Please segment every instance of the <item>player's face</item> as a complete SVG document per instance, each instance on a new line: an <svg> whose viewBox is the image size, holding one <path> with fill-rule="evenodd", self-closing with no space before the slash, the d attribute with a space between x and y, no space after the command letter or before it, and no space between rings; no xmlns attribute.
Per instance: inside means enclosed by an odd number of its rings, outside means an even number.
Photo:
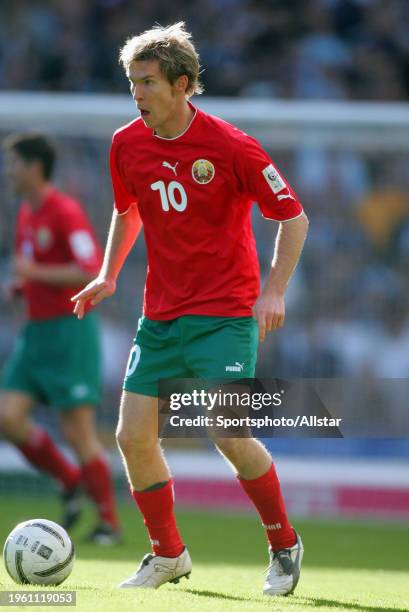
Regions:
<svg viewBox="0 0 409 612"><path fill-rule="evenodd" d="M135 61L131 64L127 75L129 79L132 96L141 114L142 119L147 127L154 129L160 134L162 128L176 119L180 108L180 102L185 100L184 87L180 87L179 79L175 84L171 85L160 70L159 62L156 60L148 61Z"/></svg>
<svg viewBox="0 0 409 612"><path fill-rule="evenodd" d="M35 173L34 162L30 163L26 161L14 151L10 151L6 154L5 161L5 172L10 182L13 189L17 195L23 195L29 191L33 182Z"/></svg>

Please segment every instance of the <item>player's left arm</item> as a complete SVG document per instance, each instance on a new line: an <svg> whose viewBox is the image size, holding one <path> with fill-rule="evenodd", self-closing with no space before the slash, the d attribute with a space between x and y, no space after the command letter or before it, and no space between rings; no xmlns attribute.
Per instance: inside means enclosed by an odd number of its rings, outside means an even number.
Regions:
<svg viewBox="0 0 409 612"><path fill-rule="evenodd" d="M283 327L285 316L285 291L299 259L307 233L308 225L308 220L299 201L295 192L281 174L267 154L255 139L242 133L239 137L240 147L236 148L235 165L242 189L257 203L264 217L279 222L279 227L271 269L258 299L253 308L253 314L258 323L259 331L259 341L264 341L266 332Z"/></svg>
<svg viewBox="0 0 409 612"><path fill-rule="evenodd" d="M276 239L272 265L259 297L253 308L253 313L258 323L259 331L259 340L263 343L266 332L283 327L285 317L285 292L290 279L294 271L302 251L308 228L308 219L303 211L299 216L293 219L280 223Z"/></svg>

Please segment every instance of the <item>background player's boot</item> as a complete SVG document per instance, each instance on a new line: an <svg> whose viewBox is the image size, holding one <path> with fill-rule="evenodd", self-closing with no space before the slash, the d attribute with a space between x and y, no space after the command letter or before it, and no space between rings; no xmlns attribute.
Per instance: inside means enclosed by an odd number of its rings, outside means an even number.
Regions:
<svg viewBox="0 0 409 612"><path fill-rule="evenodd" d="M300 536L296 533L297 541L291 548L281 550L273 552L271 547L269 551L270 557L270 564L268 568L263 590L264 594L275 596L280 595L287 595L293 592L298 582L300 574L300 569L304 550Z"/></svg>
<svg viewBox="0 0 409 612"><path fill-rule="evenodd" d="M104 546L110 546L120 544L122 541L121 534L120 530L114 527L108 523L99 523L94 529L86 538L86 542Z"/></svg>
<svg viewBox="0 0 409 612"><path fill-rule="evenodd" d="M69 489L64 490L61 495L63 510L62 525L68 532L77 522L83 509L84 503L83 491L79 485L77 485Z"/></svg>
<svg viewBox="0 0 409 612"><path fill-rule="evenodd" d="M186 547L179 556L174 558L168 557L164 557L151 554L146 554L140 565L135 573L119 585L120 588L132 588L136 587L143 588L157 588L166 582L178 583L181 577L189 578L192 567L192 562Z"/></svg>

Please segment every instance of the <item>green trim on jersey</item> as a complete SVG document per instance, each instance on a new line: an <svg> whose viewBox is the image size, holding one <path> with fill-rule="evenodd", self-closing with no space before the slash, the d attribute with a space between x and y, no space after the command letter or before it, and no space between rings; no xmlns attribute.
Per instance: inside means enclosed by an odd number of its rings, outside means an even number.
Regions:
<svg viewBox="0 0 409 612"><path fill-rule="evenodd" d="M68 409L85 404L98 405L101 397L101 357L99 319L95 313L88 313L84 319L79 320L72 315L37 321L31 321L24 326L19 335L12 354L6 362L0 386L3 389L19 391L28 394L40 402L59 409Z"/></svg>
<svg viewBox="0 0 409 612"><path fill-rule="evenodd" d="M258 325L252 317L219 317L195 315L187 315L168 321L153 321L144 316L140 318L134 344L131 350L123 385L124 390L154 397L158 396L158 380L168 378L237 379L254 377L257 356L258 338Z"/></svg>

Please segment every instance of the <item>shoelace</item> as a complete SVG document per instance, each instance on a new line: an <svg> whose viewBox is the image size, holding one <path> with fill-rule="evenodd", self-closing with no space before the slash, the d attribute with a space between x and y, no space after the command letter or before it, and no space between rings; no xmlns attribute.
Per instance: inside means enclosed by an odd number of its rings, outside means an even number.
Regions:
<svg viewBox="0 0 409 612"><path fill-rule="evenodd" d="M279 576L288 575L288 573L283 566L282 560L284 561L284 565L290 564L292 565L291 555L289 550L284 549L273 553L273 557L265 573L268 574L270 570L274 568L277 575ZM286 560L289 563L285 563Z"/></svg>

